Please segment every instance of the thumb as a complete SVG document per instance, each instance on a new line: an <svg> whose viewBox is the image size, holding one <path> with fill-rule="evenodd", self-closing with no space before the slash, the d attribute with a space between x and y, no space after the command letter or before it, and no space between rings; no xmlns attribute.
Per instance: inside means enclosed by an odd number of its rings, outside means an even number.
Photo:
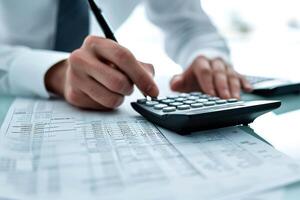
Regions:
<svg viewBox="0 0 300 200"><path fill-rule="evenodd" d="M181 75L177 75L173 76L173 77L170 82L170 86L173 91L184 91L185 89L184 78L183 74L179 74Z"/></svg>

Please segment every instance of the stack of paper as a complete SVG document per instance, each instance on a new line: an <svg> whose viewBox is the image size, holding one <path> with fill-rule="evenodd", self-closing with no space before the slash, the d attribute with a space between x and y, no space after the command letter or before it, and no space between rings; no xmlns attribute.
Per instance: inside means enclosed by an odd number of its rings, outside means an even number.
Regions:
<svg viewBox="0 0 300 200"><path fill-rule="evenodd" d="M130 117L125 115L80 111L61 101L54 101L23 99L17 99L11 107L1 129L0 146L0 197L23 199L115 199L163 200L168 199L227 199L240 198L247 195L300 180L300 169L299 165L267 144L244 132L239 127L234 127L196 133L186 136L181 136L159 128L140 117Z"/></svg>

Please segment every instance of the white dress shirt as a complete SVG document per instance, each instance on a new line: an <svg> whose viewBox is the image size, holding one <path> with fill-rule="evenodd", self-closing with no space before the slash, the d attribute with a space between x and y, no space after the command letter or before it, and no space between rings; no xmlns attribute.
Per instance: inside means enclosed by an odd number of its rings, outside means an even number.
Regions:
<svg viewBox="0 0 300 200"><path fill-rule="evenodd" d="M49 68L58 62L68 57L68 53L53 51L56 32L56 21L58 9L58 0L0 0L0 93L5 94L31 96L50 97L45 87L44 77ZM225 43L212 24L202 9L199 0L99 0L98 5L103 9L109 22L115 30L122 24L140 2L144 2L148 18L163 30L166 36L165 45L168 55L176 62L186 68L197 56L202 55L209 57L209 58L220 57L228 61L228 50Z"/></svg>

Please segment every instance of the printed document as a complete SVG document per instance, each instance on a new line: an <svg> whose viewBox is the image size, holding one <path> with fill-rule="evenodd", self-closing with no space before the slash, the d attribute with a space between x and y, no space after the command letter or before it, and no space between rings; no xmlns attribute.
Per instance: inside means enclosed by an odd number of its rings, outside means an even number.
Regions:
<svg viewBox="0 0 300 200"><path fill-rule="evenodd" d="M186 136L182 136L155 126L136 114L119 111L108 113L95 112L79 110L59 100L52 101L29 99L17 99L11 107L1 128L0 145L0 197L14 199L99 199L103 200L128 199L148 200L183 199L239 199L243 196L288 184L299 180L300 168L298 164L269 145L245 132L238 127L232 127L195 133Z"/></svg>

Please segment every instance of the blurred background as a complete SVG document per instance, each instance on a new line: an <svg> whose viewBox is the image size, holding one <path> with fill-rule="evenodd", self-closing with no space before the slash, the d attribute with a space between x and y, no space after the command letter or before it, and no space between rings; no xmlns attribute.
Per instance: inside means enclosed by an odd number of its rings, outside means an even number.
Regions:
<svg viewBox="0 0 300 200"><path fill-rule="evenodd" d="M300 64L300 0L233 0L202 0L202 6L219 30L227 40L230 47L234 66L239 72L251 75L258 75L271 76L299 80ZM117 32L117 36L121 44L126 46L133 51L140 60L152 63L156 66L156 70L158 74L180 73L181 68L171 61L166 55L163 49L163 36L157 28L147 21L144 11L143 4L135 9L135 11L129 19Z"/></svg>

